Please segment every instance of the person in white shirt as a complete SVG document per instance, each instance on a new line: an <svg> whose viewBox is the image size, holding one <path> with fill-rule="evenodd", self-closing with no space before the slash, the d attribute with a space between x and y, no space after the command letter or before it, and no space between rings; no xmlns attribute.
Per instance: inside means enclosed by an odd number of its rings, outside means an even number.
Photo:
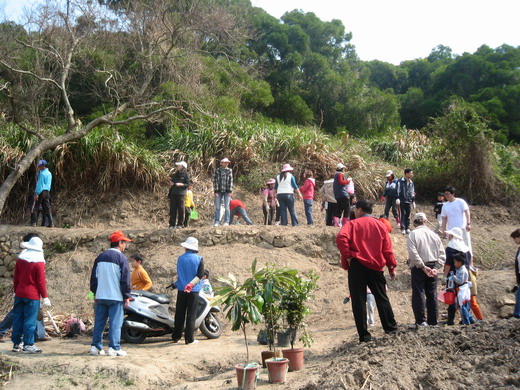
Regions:
<svg viewBox="0 0 520 390"><path fill-rule="evenodd" d="M465 243L469 248L472 256L472 249L470 233L471 227L471 220L469 208L467 202L460 198L455 198L455 188L452 186L448 186L445 190L445 197L447 201L443 206L441 211L442 223L441 231L443 235L443 238L447 238L446 231L455 228L460 228L463 233L463 239Z"/></svg>

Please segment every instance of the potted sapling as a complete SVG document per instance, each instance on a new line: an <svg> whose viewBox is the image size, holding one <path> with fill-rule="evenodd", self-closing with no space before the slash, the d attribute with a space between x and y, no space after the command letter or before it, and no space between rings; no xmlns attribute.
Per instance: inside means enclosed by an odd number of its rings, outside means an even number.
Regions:
<svg viewBox="0 0 520 390"><path fill-rule="evenodd" d="M304 348L293 348L298 334L298 340L302 342L303 346L309 348L313 342L312 336L309 332L303 319L311 312L307 305L308 301L313 297L313 293L318 287L317 282L318 276L314 271L310 271L305 278L297 276L294 283L287 290L282 299L281 307L285 314L285 318L291 334L290 340L291 348L282 350L283 356L289 359L289 371L296 371L302 369L304 362Z"/></svg>

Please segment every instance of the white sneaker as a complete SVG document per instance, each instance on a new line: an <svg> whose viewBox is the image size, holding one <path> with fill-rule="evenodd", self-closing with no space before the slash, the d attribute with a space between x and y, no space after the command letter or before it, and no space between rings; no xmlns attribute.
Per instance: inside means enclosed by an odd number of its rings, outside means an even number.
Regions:
<svg viewBox="0 0 520 390"><path fill-rule="evenodd" d="M280 225L280 221L276 221L275 224L276 225Z"/></svg>
<svg viewBox="0 0 520 390"><path fill-rule="evenodd" d="M423 323L417 324L417 327L426 327L429 325L425 322L421 322Z"/></svg>
<svg viewBox="0 0 520 390"><path fill-rule="evenodd" d="M189 345L196 344L200 343L198 342L200 341L195 339L193 342L189 343L186 343Z"/></svg>
<svg viewBox="0 0 520 390"><path fill-rule="evenodd" d="M100 355L105 355L105 352L102 348L101 350L94 346L91 346L91 347L88 353L91 355L95 356Z"/></svg>
<svg viewBox="0 0 520 390"><path fill-rule="evenodd" d="M406 234L409 234L410 233L410 229L407 229L406 232Z"/></svg>
<svg viewBox="0 0 520 390"><path fill-rule="evenodd" d="M217 227L219 226L219 223L216 223L212 226Z"/></svg>
<svg viewBox="0 0 520 390"><path fill-rule="evenodd" d="M120 350L114 350L114 349L110 347L108 350L108 356L127 356L127 352L123 350L119 349Z"/></svg>
<svg viewBox="0 0 520 390"><path fill-rule="evenodd" d="M224 223L223 226L229 226L229 223Z"/></svg>
<svg viewBox="0 0 520 390"><path fill-rule="evenodd" d="M404 230L402 230L401 233L402 235L406 235L406 231Z"/></svg>
<svg viewBox="0 0 520 390"><path fill-rule="evenodd" d="M22 351L22 353L32 354L41 353L43 351L34 345L24 345Z"/></svg>

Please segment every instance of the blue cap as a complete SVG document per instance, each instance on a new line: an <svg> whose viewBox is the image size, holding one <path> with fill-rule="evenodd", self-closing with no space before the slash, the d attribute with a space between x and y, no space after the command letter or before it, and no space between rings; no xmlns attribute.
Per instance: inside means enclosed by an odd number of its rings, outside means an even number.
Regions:
<svg viewBox="0 0 520 390"><path fill-rule="evenodd" d="M46 166L47 165L47 161L45 160L39 160L37 167L38 165L38 167L44 165Z"/></svg>

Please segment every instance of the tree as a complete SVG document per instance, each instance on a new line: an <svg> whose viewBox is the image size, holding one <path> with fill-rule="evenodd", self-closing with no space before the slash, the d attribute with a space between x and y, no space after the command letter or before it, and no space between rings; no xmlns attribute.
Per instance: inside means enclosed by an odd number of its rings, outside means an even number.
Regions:
<svg viewBox="0 0 520 390"><path fill-rule="evenodd" d="M93 2L67 1L65 10L56 3L50 3L33 10L28 21L28 31L11 23L4 24L0 30L1 37L0 52L1 101L5 104L2 108L7 121L13 122L38 140L0 186L0 213L3 209L10 191L35 160L45 151L66 143L80 139L99 126L118 126L141 120L154 120L168 111L189 119L192 115L189 111L202 110L194 100L185 100L177 93L165 93L162 87L166 81L190 87L184 90L196 91L200 83L196 52L210 49L224 55L229 47L244 36L241 27L217 0L206 2L192 2L190 8L165 0L153 1L153 7L145 0L132 2L132 7L116 14ZM102 105L102 114L79 117L77 108L86 100ZM60 126L65 130L58 134L50 131L48 126ZM79 111L83 114L89 111L82 107Z"/></svg>

